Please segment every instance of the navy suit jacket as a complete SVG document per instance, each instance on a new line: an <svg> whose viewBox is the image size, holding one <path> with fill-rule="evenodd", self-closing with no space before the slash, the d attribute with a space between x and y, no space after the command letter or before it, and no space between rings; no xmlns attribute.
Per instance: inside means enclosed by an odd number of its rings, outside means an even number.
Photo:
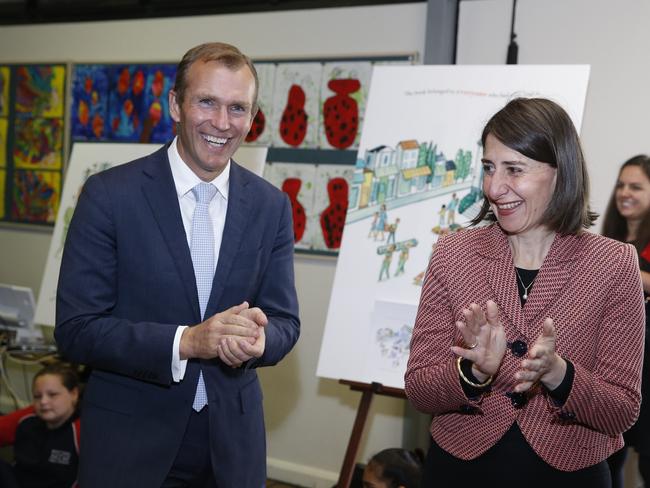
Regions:
<svg viewBox="0 0 650 488"><path fill-rule="evenodd" d="M293 234L290 203L284 193L235 163L231 163L229 198L223 238L206 317L246 300L267 314L265 354L239 368L231 368L218 360L189 360L183 381L172 381L171 368L173 339L178 325L193 325L201 322L194 272L165 146L151 155L90 177L83 188L67 236L58 286L55 336L60 352L70 360L93 367L83 398L80 486L99 488L144 488L160 486L174 460L188 422L200 369L204 376L209 399L210 449L218 487L263 487L266 461L262 394L255 367L275 364L291 350L299 335L298 307L293 272Z"/></svg>

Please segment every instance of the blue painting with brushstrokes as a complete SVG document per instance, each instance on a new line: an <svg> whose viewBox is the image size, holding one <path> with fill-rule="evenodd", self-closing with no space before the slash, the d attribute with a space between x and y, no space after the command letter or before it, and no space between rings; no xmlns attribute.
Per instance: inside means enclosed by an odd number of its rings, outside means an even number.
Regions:
<svg viewBox="0 0 650 488"><path fill-rule="evenodd" d="M104 141L108 140L107 131L107 120L109 89L108 67L104 65L75 65L72 77L72 99L71 132L73 141Z"/></svg>
<svg viewBox="0 0 650 488"><path fill-rule="evenodd" d="M176 64L98 64L94 65L76 65L73 77L72 141L102 141L164 143L170 141L175 135L174 124L169 114L168 93L174 82L176 71Z"/></svg>

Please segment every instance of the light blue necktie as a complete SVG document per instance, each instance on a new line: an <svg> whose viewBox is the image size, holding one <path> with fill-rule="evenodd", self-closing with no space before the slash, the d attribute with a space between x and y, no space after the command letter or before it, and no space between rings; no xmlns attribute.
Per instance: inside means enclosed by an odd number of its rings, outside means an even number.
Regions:
<svg viewBox="0 0 650 488"><path fill-rule="evenodd" d="M213 226L208 211L209 203L218 191L214 185L202 182L191 189L196 199L196 205L193 213L190 248L197 287L201 316L203 320L212 285L214 274L214 239ZM198 382L192 409L198 412L208 403L207 393L201 371Z"/></svg>

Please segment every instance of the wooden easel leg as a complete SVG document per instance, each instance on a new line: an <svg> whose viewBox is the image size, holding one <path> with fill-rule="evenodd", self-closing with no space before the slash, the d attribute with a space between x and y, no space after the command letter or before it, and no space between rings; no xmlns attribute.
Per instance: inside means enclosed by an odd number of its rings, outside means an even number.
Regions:
<svg viewBox="0 0 650 488"><path fill-rule="evenodd" d="M367 389L362 392L361 399L348 445L345 456L337 487L340 488L349 488L354 470L356 458L359 446L372 400L373 394L373 390Z"/></svg>

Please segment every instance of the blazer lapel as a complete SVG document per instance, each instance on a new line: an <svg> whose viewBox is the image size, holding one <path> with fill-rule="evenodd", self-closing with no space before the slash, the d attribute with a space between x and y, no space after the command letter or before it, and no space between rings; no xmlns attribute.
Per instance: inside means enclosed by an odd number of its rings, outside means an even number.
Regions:
<svg viewBox="0 0 650 488"><path fill-rule="evenodd" d="M560 294L567 284L573 272L573 267L570 263L576 259L580 250L580 237L572 235L564 236L557 235L541 267L533 285L529 298L523 310L524 324L530 337L534 339L541 333L541 324L548 315L548 310L551 305L557 302Z"/></svg>
<svg viewBox="0 0 650 488"><path fill-rule="evenodd" d="M522 319L521 305L518 296L513 266L513 259L507 239L496 223L490 230L485 243L478 251L488 260L485 268L486 280L495 298L500 313L507 317L518 329Z"/></svg>
<svg viewBox="0 0 650 488"><path fill-rule="evenodd" d="M186 296L193 310L195 317L195 324L201 321L197 290L192 261L183 224L174 183L167 155L167 146L165 146L150 157L150 163L143 171L145 176L142 186L143 192L161 232L181 278Z"/></svg>
<svg viewBox="0 0 650 488"><path fill-rule="evenodd" d="M248 183L250 176L238 165L231 160L228 205L217 267L213 281L210 299L207 306L207 310L215 310L222 296L229 274L245 233L251 209L251 200L255 196L250 194ZM230 307L237 304L225 304Z"/></svg>

